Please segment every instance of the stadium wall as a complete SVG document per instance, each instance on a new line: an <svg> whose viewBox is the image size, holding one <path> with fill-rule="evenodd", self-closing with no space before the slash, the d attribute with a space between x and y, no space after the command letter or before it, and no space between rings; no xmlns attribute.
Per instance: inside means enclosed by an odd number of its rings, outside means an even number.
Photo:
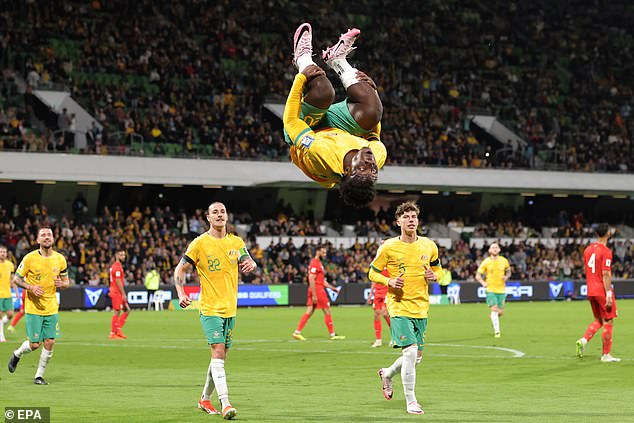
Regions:
<svg viewBox="0 0 634 423"><path fill-rule="evenodd" d="M577 300L586 298L587 290L585 282L576 280L531 281L530 282L508 281L506 291L508 301L524 301ZM239 307L264 306L302 306L306 304L307 284L275 285L246 285L239 285L238 302ZM108 287L81 287L75 286L57 293L61 310L103 310L110 306ZM366 304L371 288L371 284L344 284L339 292L327 290L332 305L359 305ZM449 295L459 298L460 302L485 302L486 290L476 282L451 283L448 290ZM129 305L135 309L145 309L152 298L149 293L143 286L126 287ZM616 299L634 298L634 279L614 281ZM176 291L173 285L164 285L160 287L164 294L164 307L169 309L170 305L179 310ZM200 285L186 285L186 291L194 301L195 308L200 288ZM433 283L430 287L430 295L434 296L432 303L437 302L440 295L440 287ZM20 309L20 294L14 295L14 308Z"/></svg>
<svg viewBox="0 0 634 423"><path fill-rule="evenodd" d="M268 162L132 157L128 156L109 156L0 152L0 178L7 180L75 181L150 184L216 185L240 187L259 186L318 188L317 184L307 179L292 163ZM634 174L581 173L514 170L418 167L387 166L382 170L378 189L418 190L429 189L492 192L577 193L634 195Z"/></svg>

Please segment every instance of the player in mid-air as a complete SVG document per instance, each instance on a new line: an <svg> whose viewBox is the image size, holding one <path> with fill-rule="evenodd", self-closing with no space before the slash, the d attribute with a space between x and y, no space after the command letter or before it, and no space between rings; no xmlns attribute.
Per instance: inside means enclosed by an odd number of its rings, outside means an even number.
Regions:
<svg viewBox="0 0 634 423"><path fill-rule="evenodd" d="M333 104L335 92L324 71L312 61L312 28L307 22L297 28L294 38L294 63L298 70L287 100L283 118L286 142L290 145L291 160L307 176L326 188L331 188L338 184L343 201L350 206L363 207L373 200L376 193L375 186L380 168L384 165L387 155L386 148L380 140L380 122L383 110L374 82L368 76L354 68L347 61L347 56L354 49L353 45L361 31L353 29L342 35L337 43L323 52L323 58L326 64L338 74L346 91L346 100Z"/></svg>
<svg viewBox="0 0 634 423"><path fill-rule="evenodd" d="M397 223L401 231L400 236L386 240L378 249L376 257L371 264L368 278L373 282L388 286L387 307L391 321L390 329L393 347L402 349L402 355L389 367L379 369L378 373L382 381L382 391L385 398L390 400L393 394L392 379L395 374L400 371L406 402L406 411L411 414L425 414L415 395L416 367L421 361L424 347L429 307L428 283L438 279L441 268L437 246L431 239L417 236L419 208L414 202L408 201L398 206L395 214ZM380 272L387 267L388 277Z"/></svg>
<svg viewBox="0 0 634 423"><path fill-rule="evenodd" d="M119 248L115 253L114 261L109 271L110 283L109 295L112 301L113 315L111 319L111 327L109 339L124 339L128 337L121 331L129 315L131 309L128 303L124 285L125 278L122 264L125 260L126 254L125 249Z"/></svg>
<svg viewBox="0 0 634 423"><path fill-rule="evenodd" d="M476 272L476 279L482 286L486 288L486 302L490 309L490 319L492 323L494 331L494 337L497 338L501 337L499 318L503 315L506 296L506 282L509 278L511 274L511 269L508 260L499 254L501 250L498 243L492 243L488 250L489 256L482 261Z"/></svg>
<svg viewBox="0 0 634 423"><path fill-rule="evenodd" d="M236 415L236 410L229 402L225 370L225 361L229 348L231 347L237 309L238 283L238 270L248 274L256 268L256 264L248 252L244 242L240 237L227 233L228 214L224 204L215 201L207 208L206 217L210 225L210 229L193 240L174 271L174 278L180 306L184 309L191 304L191 300L184 290L185 275L195 267L200 279L201 289L199 298L201 323L211 349L211 357L201 398L198 402L198 408L209 414L221 414L211 405L210 396L216 388L221 405L223 419L233 419Z"/></svg>
<svg viewBox="0 0 634 423"><path fill-rule="evenodd" d="M12 354L8 366L9 372L14 373L22 356L37 349L43 344L43 347L34 380L37 385L48 385L43 377L48 363L52 356L55 339L60 336L60 328L58 316L59 305L56 296L56 290L67 288L69 284L66 260L63 255L53 249L54 238L52 230L47 227L39 227L37 239L40 248L25 255L17 269L14 276L14 283L27 291L25 308L26 314L26 329L28 340L24 341Z"/></svg>
<svg viewBox="0 0 634 423"><path fill-rule="evenodd" d="M335 333L330 307L330 303L326 289L340 290L325 280L325 274L323 265L320 260L325 258L327 253L326 247L322 246L318 246L315 251L315 255L309 264L308 279L309 285L307 293L307 307L306 311L302 316L295 331L293 332L292 337L301 341L307 340L301 333L307 322L314 312L315 308L324 310L324 321L329 333L330 340L340 340L345 339L345 336L340 336Z"/></svg>
<svg viewBox="0 0 634 423"><path fill-rule="evenodd" d="M617 315L617 309L612 282L611 270L612 258L612 251L606 246L611 233L608 224L598 224L595 230L598 240L584 250L584 258L587 288L587 294L595 319L588 327L584 335L576 343L577 357L583 357L585 347L599 329L603 326L602 339L603 340L601 362L618 362L622 359L611 356L613 322Z"/></svg>
<svg viewBox="0 0 634 423"><path fill-rule="evenodd" d="M390 324L390 319L386 304L386 298L388 291L388 287L389 286L377 283L372 283L370 295L367 301L373 305L374 316L373 323L374 324L375 340L371 346L373 348L382 347L382 320L384 318L389 328ZM384 269L382 273L384 276L389 277L388 269Z"/></svg>
<svg viewBox="0 0 634 423"><path fill-rule="evenodd" d="M0 342L6 342L4 331L4 327L10 320L13 316L13 301L11 292L12 284L12 277L14 270L14 266L12 262L7 259L7 248L0 244L0 325Z"/></svg>

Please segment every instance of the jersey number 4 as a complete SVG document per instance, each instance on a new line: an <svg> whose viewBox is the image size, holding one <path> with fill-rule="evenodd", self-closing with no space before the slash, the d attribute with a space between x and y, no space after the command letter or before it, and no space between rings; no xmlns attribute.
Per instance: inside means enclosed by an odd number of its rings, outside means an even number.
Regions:
<svg viewBox="0 0 634 423"><path fill-rule="evenodd" d="M596 253L593 253L590 257L587 264L592 270L592 274L595 274L596 272Z"/></svg>

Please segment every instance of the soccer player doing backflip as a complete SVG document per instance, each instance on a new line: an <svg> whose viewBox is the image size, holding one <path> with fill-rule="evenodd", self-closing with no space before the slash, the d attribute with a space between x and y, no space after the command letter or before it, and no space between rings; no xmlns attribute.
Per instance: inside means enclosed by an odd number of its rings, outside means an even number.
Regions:
<svg viewBox="0 0 634 423"><path fill-rule="evenodd" d="M335 92L324 71L312 61L312 26L305 22L297 30L294 37L294 63L299 72L295 78L287 100L283 118L286 142L290 145L291 160L308 177L326 188L331 188L338 184L343 201L350 206L362 207L371 202L376 194L375 186L380 168L384 165L387 155L385 147L380 140L380 122L383 110L374 82L368 76L354 68L347 61L347 56L354 49L353 44L361 32L357 29L351 29L340 37L337 43L323 52L322 56L326 64L338 74L346 91L346 100L333 104Z"/></svg>

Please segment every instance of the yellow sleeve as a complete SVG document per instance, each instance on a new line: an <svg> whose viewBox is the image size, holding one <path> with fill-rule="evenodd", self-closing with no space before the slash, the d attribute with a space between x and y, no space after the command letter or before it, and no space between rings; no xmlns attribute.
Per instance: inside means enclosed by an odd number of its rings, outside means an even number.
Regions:
<svg viewBox="0 0 634 423"><path fill-rule="evenodd" d="M430 258L430 266L433 272L435 273L437 280L440 280L443 276L443 272L440 260L438 254L438 249L437 245L433 242L433 249L432 254Z"/></svg>
<svg viewBox="0 0 634 423"><path fill-rule="evenodd" d="M485 258L481 263L476 272L482 274L486 272L487 265L488 261L488 258Z"/></svg>
<svg viewBox="0 0 634 423"><path fill-rule="evenodd" d="M387 285L390 278L382 274L382 270L386 267L387 263L387 254L386 250L383 245L377 250L377 255L373 261L370 265L368 276L370 281L384 285Z"/></svg>
<svg viewBox="0 0 634 423"><path fill-rule="evenodd" d="M295 77L293 84L288 96L285 107L283 117L283 122L284 128L292 141L294 146L296 146L302 137L308 136L314 140L314 133L308 125L304 121L300 119L301 105L303 90L307 79L305 75L299 72Z"/></svg>
<svg viewBox="0 0 634 423"><path fill-rule="evenodd" d="M29 257L27 254L22 260L18 267L17 271L15 273L24 279L26 276L28 272L28 261Z"/></svg>
<svg viewBox="0 0 634 423"><path fill-rule="evenodd" d="M60 257L59 262L60 260L60 271L59 275L60 277L64 277L68 276L68 271L67 264L66 260L64 256L60 254L59 257Z"/></svg>
<svg viewBox="0 0 634 423"><path fill-rule="evenodd" d="M195 266L197 264L198 260L198 247L197 249L198 242L198 238L195 238L189 245L185 253L184 258L187 261L191 264Z"/></svg>

